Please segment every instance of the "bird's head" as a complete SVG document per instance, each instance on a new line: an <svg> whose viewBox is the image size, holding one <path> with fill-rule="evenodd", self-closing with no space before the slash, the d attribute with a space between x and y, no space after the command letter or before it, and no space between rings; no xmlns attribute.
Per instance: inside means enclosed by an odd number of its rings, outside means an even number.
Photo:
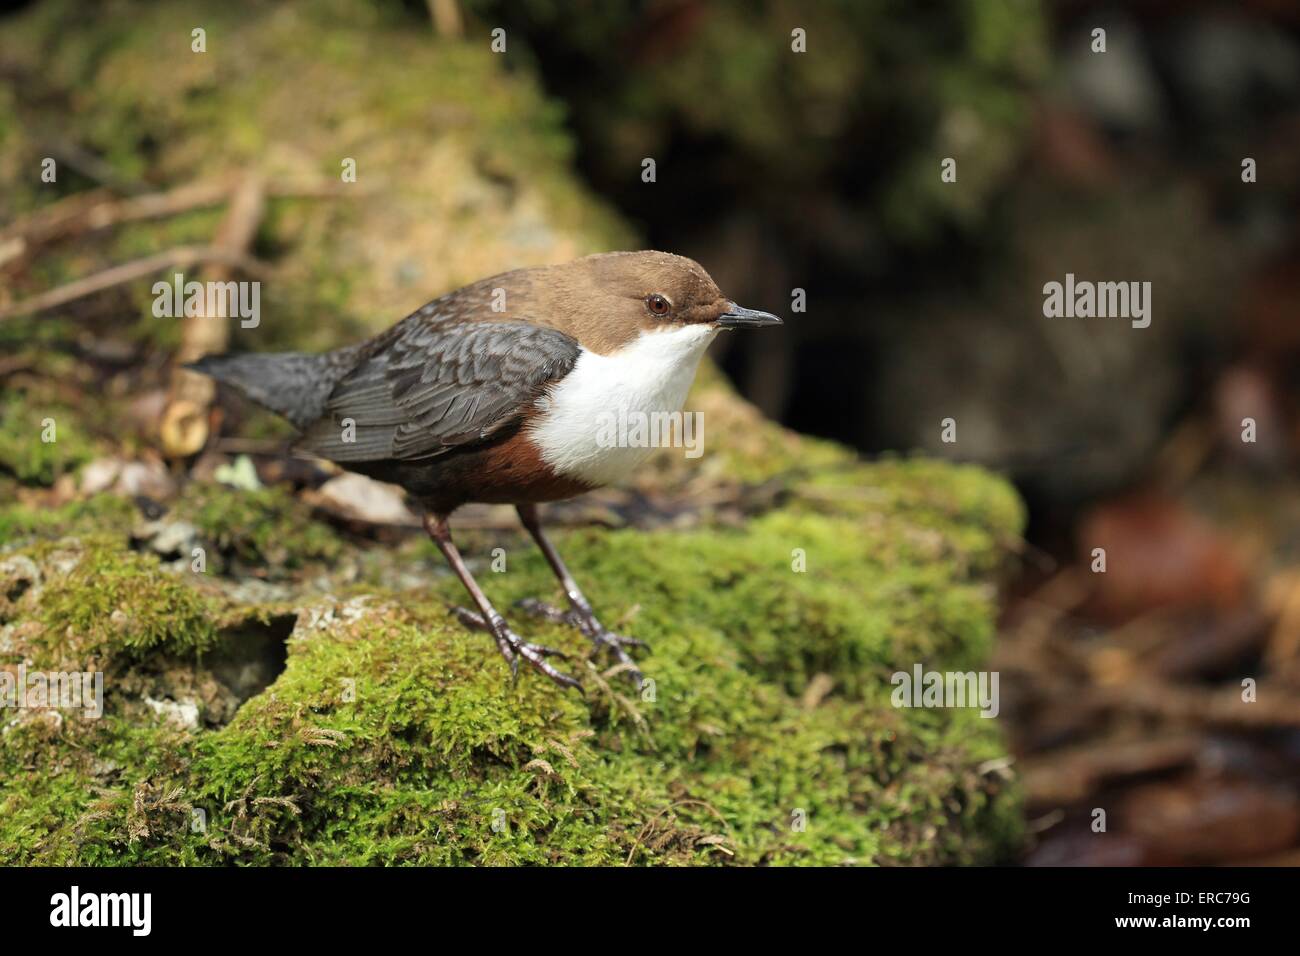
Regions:
<svg viewBox="0 0 1300 956"><path fill-rule="evenodd" d="M583 344L602 352L613 352L643 334L694 328L702 335L724 329L750 328L782 324L782 319L772 314L743 308L723 294L708 273L695 260L672 254L654 251L597 254L547 269L550 288L560 299L552 313L560 315Z"/></svg>

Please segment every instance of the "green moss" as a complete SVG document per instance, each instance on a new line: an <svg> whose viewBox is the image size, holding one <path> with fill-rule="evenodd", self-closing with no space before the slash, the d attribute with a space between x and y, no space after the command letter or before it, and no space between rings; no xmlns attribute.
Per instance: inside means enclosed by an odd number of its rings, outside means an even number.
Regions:
<svg viewBox="0 0 1300 956"><path fill-rule="evenodd" d="M977 467L954 465L920 457L884 459L869 466L854 461L810 473L793 488L791 507L800 514L809 511L858 516L871 522L894 518L911 528L913 543L928 535L930 543L975 572L994 571L1008 552L1019 551L1020 535L1027 517L1023 503L1008 483Z"/></svg>
<svg viewBox="0 0 1300 956"><path fill-rule="evenodd" d="M80 416L63 402L36 397L27 392L15 390L0 396L0 469L12 475L25 484L50 485L55 479L90 459L94 450L93 439L86 433Z"/></svg>
<svg viewBox="0 0 1300 956"><path fill-rule="evenodd" d="M586 641L570 630L511 614L520 633L576 655L568 664L588 687L585 699L526 671L514 682L488 638L461 629L446 607L464 599L454 578L396 594L372 583L356 601L304 598L283 673L223 726L179 731L139 705L146 674L203 666L200 652L222 643L224 621L258 616L259 606L230 609L205 582L100 539L10 622L22 629L25 613L40 622L45 660L111 657L120 663L100 722L66 717L57 733L32 720L0 739L0 766L23 768L0 813L0 858L6 862L368 864L373 863L794 864L987 862L1005 857L1019 836L1015 787L979 768L1004 752L994 723L965 710L897 710L888 703L889 673L919 662L932 669L978 668L992 634L993 602L985 576L1020 520L999 482L977 471L918 462L859 465L859 480L885 497L875 516L822 513L827 501L768 512L739 530L568 532L559 544L609 624L652 642L641 658L654 692L639 694L586 659ZM521 542L508 548L508 573L484 575L485 586L502 608L522 596L555 597L555 584L539 555ZM207 507L228 517L245 494L205 488ZM818 673L832 680L825 698L805 705L800 698ZM28 550L43 563L57 560L58 544ZM112 611L132 608L131 626L117 629ZM803 548L807 571L792 570L794 548ZM280 500L264 520L285 521Z"/></svg>
<svg viewBox="0 0 1300 956"><path fill-rule="evenodd" d="M172 778L188 765L192 748L190 735L160 722L108 712L101 719L66 718L60 722L32 719L11 724L0 752L0 772L7 783L0 791L0 859L26 865L112 865L157 860L156 847L167 844L170 863L197 862L184 837L192 822L190 807L170 784L165 789L152 781Z"/></svg>
<svg viewBox="0 0 1300 956"><path fill-rule="evenodd" d="M667 641L646 664L656 680L655 701L622 702L589 671L590 704L531 678L512 684L504 667L483 667L487 642L389 605L359 622L293 641L288 668L274 690L247 705L231 725L201 740L192 775L201 783L191 798L212 809L231 806L224 832L212 834L208 849L245 862L382 863L582 863L771 863L916 862L990 859L999 849L1013 809L1003 788L973 778L972 751L998 752L986 729L954 721L910 720L845 701L811 713L743 669L724 640L706 635ZM545 639L573 645L561 633Z"/></svg>
<svg viewBox="0 0 1300 956"><path fill-rule="evenodd" d="M42 641L54 659L74 662L108 658L123 652L138 658L151 651L190 652L210 648L216 641L212 602L178 575L162 570L156 558L120 549L109 540L93 538L86 541L71 570L48 583L42 595L40 617L45 629Z"/></svg>
<svg viewBox="0 0 1300 956"><path fill-rule="evenodd" d="M174 516L192 521L201 537L229 556L245 563L266 567L299 568L311 563L334 560L342 553L341 539L325 524L312 520L310 508L281 487L269 487L252 491L230 488L221 485L195 483L186 489L173 511Z"/></svg>
<svg viewBox="0 0 1300 956"><path fill-rule="evenodd" d="M16 502L0 505L0 544L14 543L33 537L62 536L71 529L88 528L124 535L138 518L137 510L126 498L112 495L99 495L88 499L72 501L53 508L27 506Z"/></svg>

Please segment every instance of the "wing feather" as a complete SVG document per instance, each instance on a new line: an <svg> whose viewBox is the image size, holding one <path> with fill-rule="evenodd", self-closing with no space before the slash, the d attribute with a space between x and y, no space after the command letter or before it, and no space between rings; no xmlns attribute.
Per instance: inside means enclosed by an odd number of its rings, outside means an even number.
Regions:
<svg viewBox="0 0 1300 956"><path fill-rule="evenodd" d="M554 382L569 374L581 350L574 339L558 331L522 322L432 322L417 312L376 342L376 347L330 392L323 414L306 428L295 447L337 462L389 459L419 460L483 439L521 418L525 410ZM355 424L350 434L343 426L348 418Z"/></svg>

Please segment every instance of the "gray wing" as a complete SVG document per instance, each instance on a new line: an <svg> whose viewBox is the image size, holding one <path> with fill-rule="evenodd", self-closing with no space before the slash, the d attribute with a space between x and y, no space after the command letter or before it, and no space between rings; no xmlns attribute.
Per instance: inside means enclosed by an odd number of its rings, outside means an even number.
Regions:
<svg viewBox="0 0 1300 956"><path fill-rule="evenodd" d="M416 314L376 341L376 347L330 392L322 416L307 427L295 447L327 459L342 462L392 459L413 460L434 456L461 445L482 440L517 420L550 384L564 377L574 366L580 351L577 341L563 333L522 322L433 323ZM355 423L351 435L345 429L345 418Z"/></svg>

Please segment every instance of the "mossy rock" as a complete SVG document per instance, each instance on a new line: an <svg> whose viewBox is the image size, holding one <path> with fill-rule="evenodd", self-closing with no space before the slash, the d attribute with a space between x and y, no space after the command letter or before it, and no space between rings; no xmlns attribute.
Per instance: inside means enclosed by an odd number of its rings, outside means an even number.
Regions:
<svg viewBox="0 0 1300 956"><path fill-rule="evenodd" d="M787 864L988 862L1008 854L1018 836L1017 793L995 768L1004 749L994 723L969 710L902 710L889 705L890 674L918 663L941 670L978 668L990 649L995 603L991 580L1023 518L1007 485L981 472L918 460L860 464L845 461L835 487L861 490L861 509L824 494L827 480L792 480L786 502L737 528L581 530L557 534L561 548L609 623L652 644L641 663L654 688L638 692L586 655L585 639L564 628L512 614L523 634L569 652L587 696L561 690L531 671L513 680L488 638L463 630L447 609L464 598L427 543L396 549L350 543L286 496L200 486L181 495L172 516L192 522L205 511L296 527L302 551L277 557L290 565L280 591L249 595L245 581L132 550L130 533L83 534L72 540L40 528L0 560L0 667L103 670L106 689L103 717L37 709L6 715L0 741L0 859L7 863L168 864L372 863ZM483 542L506 547L507 573L479 572L502 608L525 596L555 597L555 585L539 555L516 536ZM250 691L232 676L290 631L281 671ZM400 560L419 586L393 586ZM791 568L795 548L802 549L807 571Z"/></svg>

